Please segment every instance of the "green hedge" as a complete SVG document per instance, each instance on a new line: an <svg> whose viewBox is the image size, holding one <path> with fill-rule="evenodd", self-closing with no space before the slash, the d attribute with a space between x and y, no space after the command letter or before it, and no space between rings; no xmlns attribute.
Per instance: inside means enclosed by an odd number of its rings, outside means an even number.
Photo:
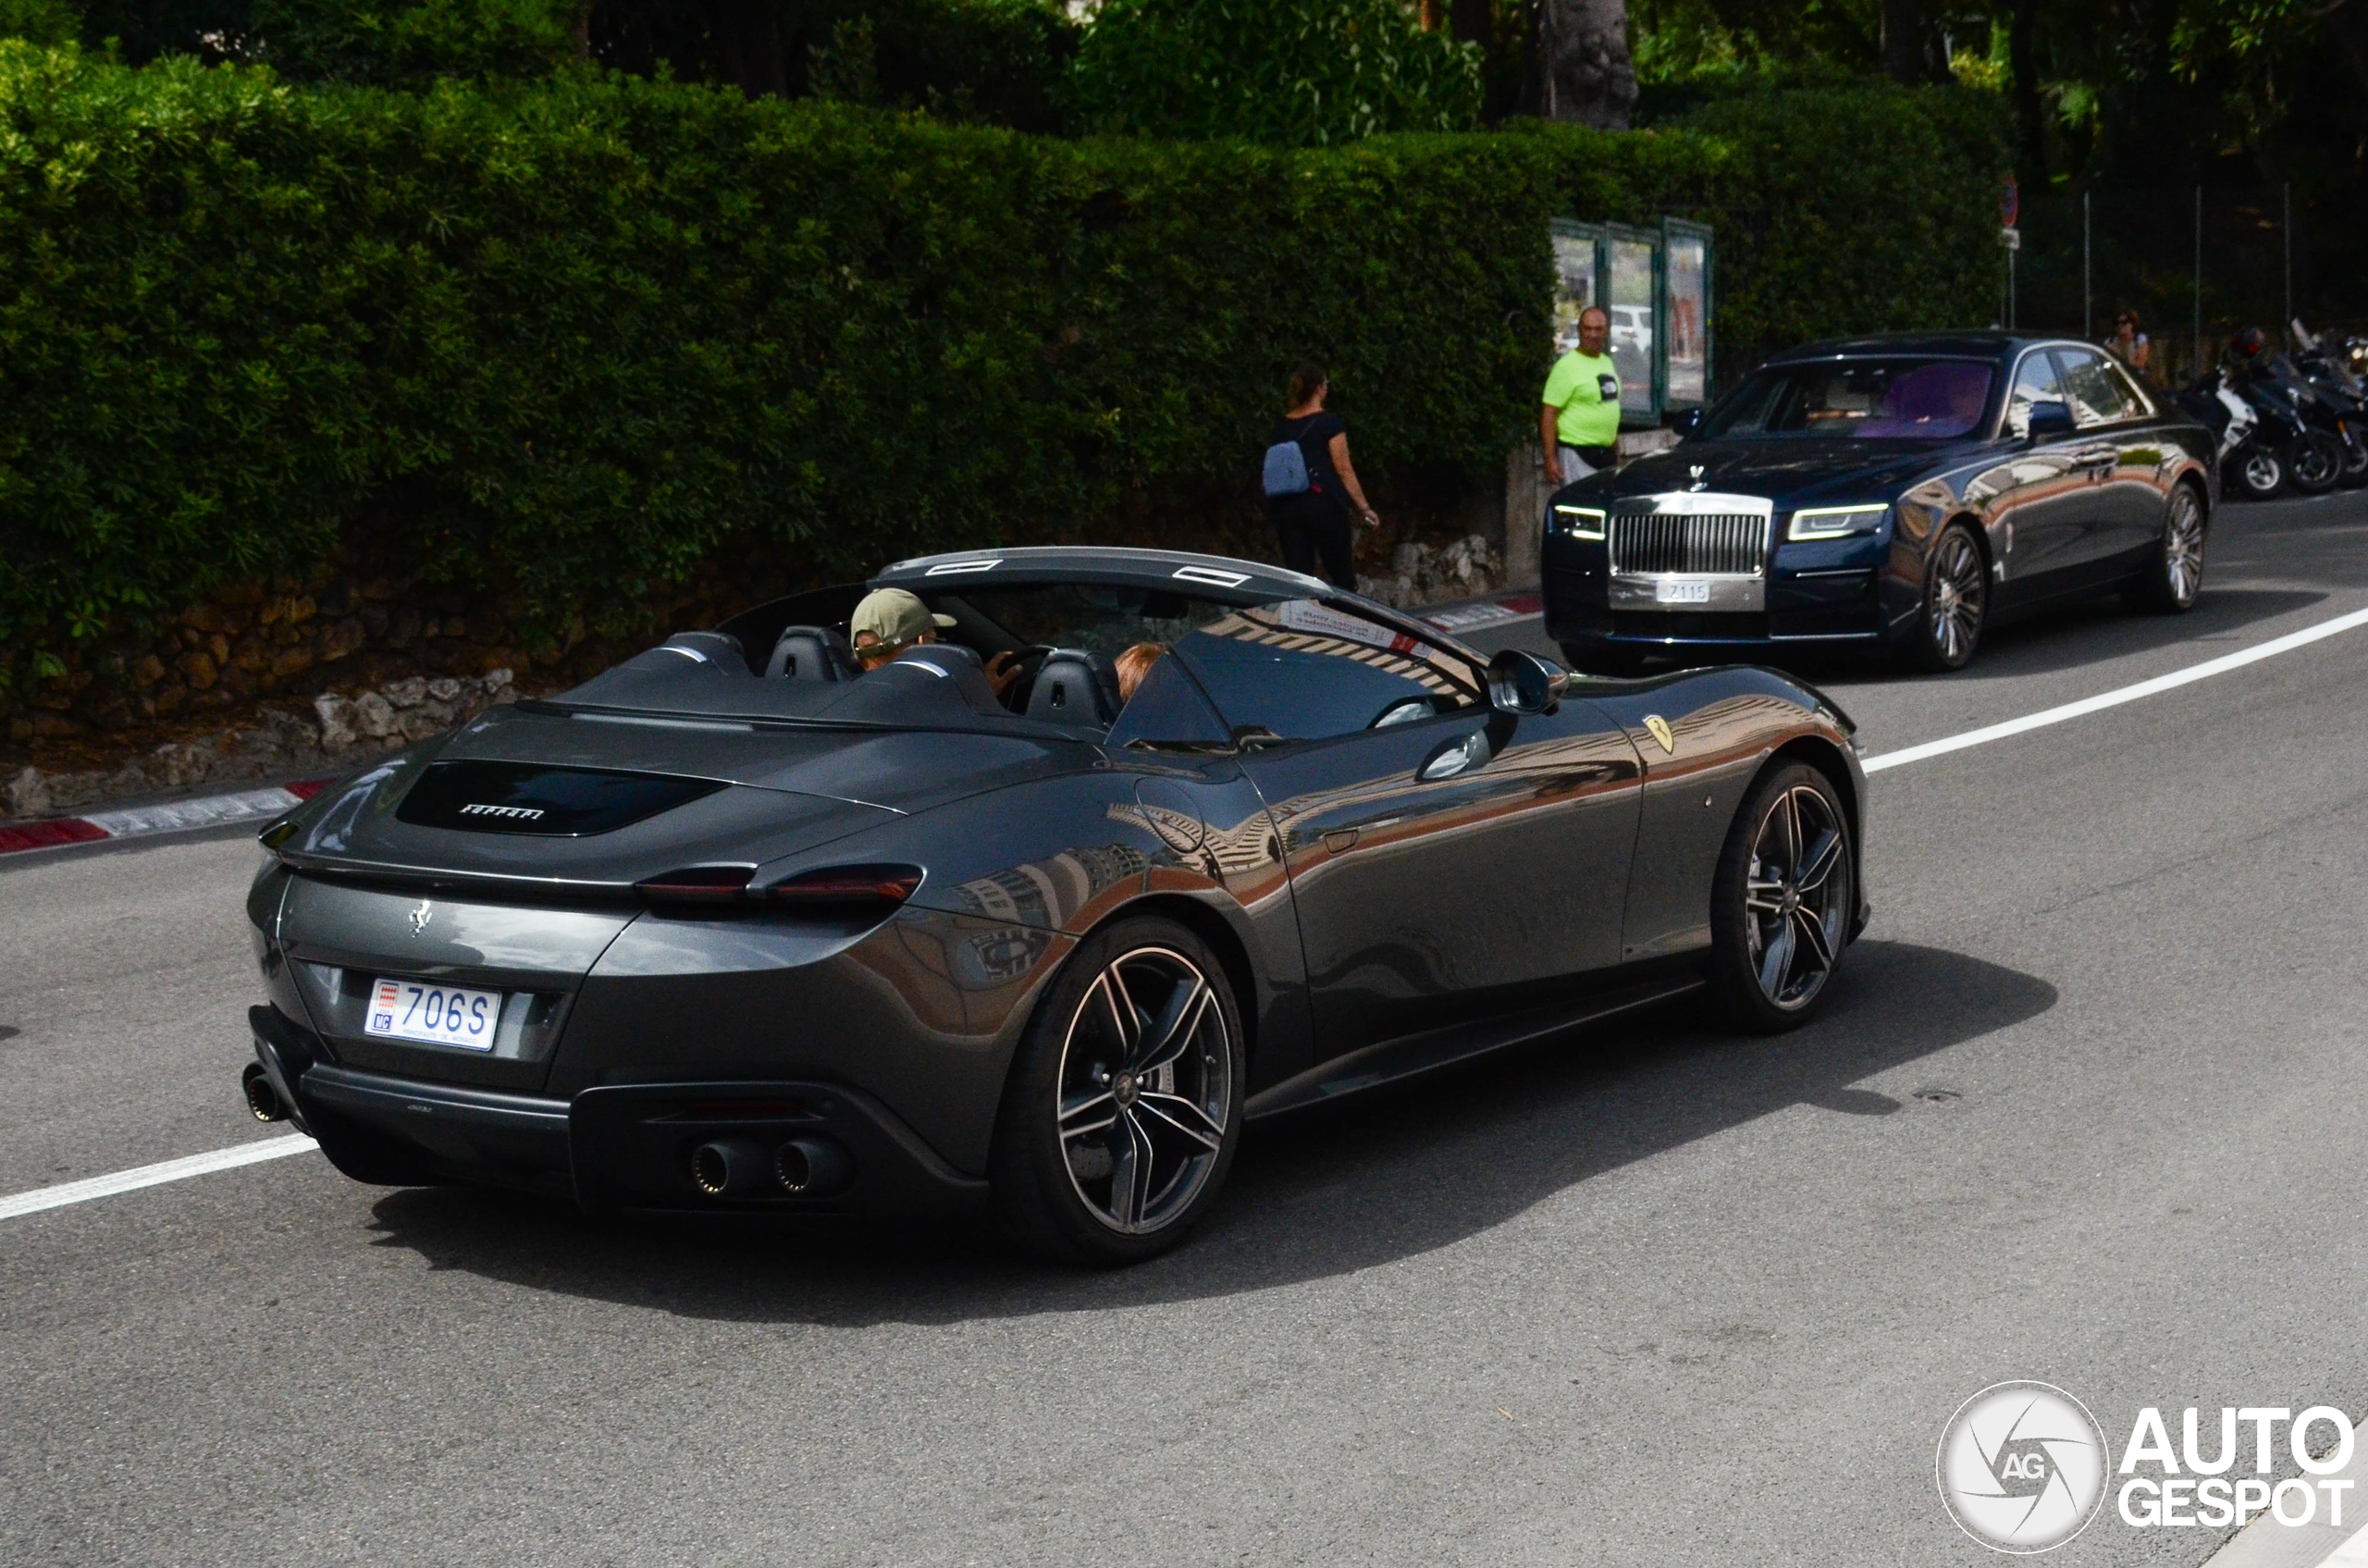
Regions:
<svg viewBox="0 0 2368 1568"><path fill-rule="evenodd" d="M854 572L920 548L1085 533L1145 485L1247 483L1290 363L1313 355L1332 365L1365 463L1489 474L1526 426L1544 365L1548 216L1701 211L1781 187L1768 147L1712 135L1581 132L1380 138L1338 150L1037 138L826 104L762 102L696 86L567 74L531 87L406 93L291 88L263 71L165 62L137 69L0 43L0 680L13 683L235 577L303 572L358 527L440 572L533 605L547 623L628 629L652 584L677 577L725 540L769 537L820 572ZM1853 185L1866 221L1814 244L1721 245L1722 303L1802 333L1867 325L1866 301L1925 324L1973 319L1989 299L1935 272L1914 301L1888 289L1873 229L1908 223L1943 247L1989 244L1990 213L1955 214L1955 184ZM1785 315L1760 270L1822 256L1818 297Z"/></svg>

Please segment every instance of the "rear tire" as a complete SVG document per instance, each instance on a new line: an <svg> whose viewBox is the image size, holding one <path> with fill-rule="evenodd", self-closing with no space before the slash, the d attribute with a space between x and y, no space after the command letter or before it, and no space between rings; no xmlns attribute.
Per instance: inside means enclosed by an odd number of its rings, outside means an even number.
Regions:
<svg viewBox="0 0 2368 1568"><path fill-rule="evenodd" d="M2177 485L2166 501L2163 536L2143 574L2125 591L2131 607L2151 613L2179 613L2191 610L2199 598L2203 578L2207 525L2202 501L2192 486Z"/></svg>
<svg viewBox="0 0 2368 1568"><path fill-rule="evenodd" d="M1755 787L1731 825L1714 875L1711 901L1710 990L1719 1007L1735 1027L1755 1033L1781 1032L1802 1025L1821 1010L1856 916L1856 870L1847 816L1832 782L1817 768L1796 763L1778 768Z"/></svg>
<svg viewBox="0 0 2368 1568"><path fill-rule="evenodd" d="M1927 559L1921 605L1905 659L1911 668L1934 673L1958 670L1969 662L1978 648L1985 618L1987 597L1987 567L1971 529L1961 522L1945 527Z"/></svg>
<svg viewBox="0 0 2368 1568"><path fill-rule="evenodd" d="M993 1207L1007 1239L1021 1252L1050 1261L1116 1266L1149 1259L1183 1241L1220 1191L1240 1142L1245 1068L1239 1009L1224 969L1197 935L1173 920L1141 916L1118 921L1081 943L1039 1003L1019 1047L1000 1108L989 1171Z"/></svg>

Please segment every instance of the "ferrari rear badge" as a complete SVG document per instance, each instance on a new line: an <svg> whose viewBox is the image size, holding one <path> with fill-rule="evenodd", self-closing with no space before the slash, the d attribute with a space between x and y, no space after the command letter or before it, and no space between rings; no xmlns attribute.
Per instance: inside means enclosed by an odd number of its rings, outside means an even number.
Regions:
<svg viewBox="0 0 2368 1568"><path fill-rule="evenodd" d="M1645 717L1644 723L1654 738L1666 753L1673 755L1675 748L1673 733L1667 721L1658 714L1649 714Z"/></svg>
<svg viewBox="0 0 2368 1568"><path fill-rule="evenodd" d="M433 910L431 901L422 900L418 906L409 912L409 920L413 934L416 937L423 932L432 919Z"/></svg>

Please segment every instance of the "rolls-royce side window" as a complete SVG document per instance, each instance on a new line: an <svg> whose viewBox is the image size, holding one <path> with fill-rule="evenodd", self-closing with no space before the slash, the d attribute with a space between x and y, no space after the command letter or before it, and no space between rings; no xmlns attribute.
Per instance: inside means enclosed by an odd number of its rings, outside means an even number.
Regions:
<svg viewBox="0 0 2368 1568"><path fill-rule="evenodd" d="M1178 640L1174 649L1218 708L1234 734L1289 740L1320 739L1424 720L1473 706L1481 699L1480 675L1460 658L1404 633L1313 599L1242 609Z"/></svg>
<svg viewBox="0 0 2368 1568"><path fill-rule="evenodd" d="M2082 426L2108 424L2137 416L2143 410L2132 391L2125 387L2099 352L2084 349L2061 349L2054 351L2062 364L2063 385L2077 425Z"/></svg>
<svg viewBox="0 0 2368 1568"><path fill-rule="evenodd" d="M2017 438L2028 438L2031 404L2041 401L2066 401L2056 364L2048 351L2041 350L2025 354L2009 395L2005 416L2006 430Z"/></svg>

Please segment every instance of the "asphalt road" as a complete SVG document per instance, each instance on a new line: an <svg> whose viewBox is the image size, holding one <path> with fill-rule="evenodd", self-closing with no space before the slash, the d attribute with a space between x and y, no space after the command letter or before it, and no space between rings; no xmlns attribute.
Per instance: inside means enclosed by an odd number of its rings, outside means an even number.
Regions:
<svg viewBox="0 0 2368 1568"><path fill-rule="evenodd" d="M1684 1007L1252 1134L1218 1212L1182 1252L1125 1274L1068 1274L1016 1265L965 1233L845 1235L643 1219L594 1228L561 1206L491 1194L357 1188L311 1154L0 1222L0 1562L16 1562L1951 1563L1996 1562L1945 1517L1932 1486L1933 1445L1957 1403L1991 1382L2044 1378L2085 1400L2119 1451L2139 1406L2368 1404L2368 1241L2360 1202L2368 905L2368 627L2177 691L1875 776L1868 860L1877 915L1820 1023L1776 1042L1722 1037ZM0 1195L255 1139L234 1093L253 986L239 904L257 852L242 836L48 854L0 871ZM1912 682L1843 664L1820 671L1878 754L2128 684L2368 605L2368 498L2226 511L2202 608L2176 622L2096 606L1996 635L1968 673ZM2201 1563L2226 1532L2128 1527L2108 1512L2051 1562Z"/></svg>

